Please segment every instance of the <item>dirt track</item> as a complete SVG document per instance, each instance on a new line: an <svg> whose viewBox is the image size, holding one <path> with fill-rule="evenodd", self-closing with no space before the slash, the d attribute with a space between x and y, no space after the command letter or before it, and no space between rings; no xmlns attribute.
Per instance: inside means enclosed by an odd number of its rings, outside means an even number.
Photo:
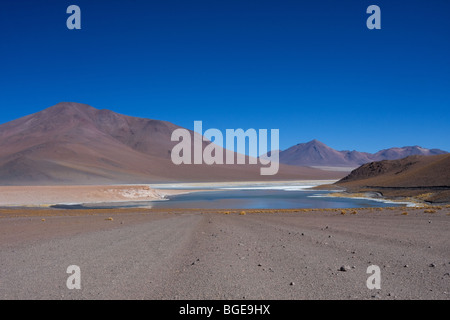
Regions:
<svg viewBox="0 0 450 320"><path fill-rule="evenodd" d="M433 213L424 213L424 209L409 208L408 215L402 215L403 209L377 211L367 209L341 215L340 211L323 211L272 213L233 212L226 214L222 211L211 212L190 210L183 213L152 210L94 211L59 211L43 210L0 213L0 299L450 299L450 208L444 208ZM65 286L68 275L65 271L69 265L78 265L81 270L81 290L70 290ZM366 285L367 269L371 264L381 267L381 290L369 290ZM341 266L349 266L348 271L339 271Z"/></svg>

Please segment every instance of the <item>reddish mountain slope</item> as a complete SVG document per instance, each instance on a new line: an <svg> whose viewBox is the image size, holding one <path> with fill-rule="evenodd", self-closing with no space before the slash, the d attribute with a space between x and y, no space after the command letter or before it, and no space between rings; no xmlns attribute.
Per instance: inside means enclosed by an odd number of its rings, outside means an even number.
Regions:
<svg viewBox="0 0 450 320"><path fill-rule="evenodd" d="M446 202L450 202L450 154L427 156L412 156L397 160L386 160L378 162L374 162L366 164L354 170L347 176L340 180L336 184L345 187L351 191L375 190L385 195L394 196L414 196L423 195L423 200Z"/></svg>
<svg viewBox="0 0 450 320"><path fill-rule="evenodd" d="M7 185L22 184L87 184L110 183L143 183L173 181L208 181L305 179L336 178L340 175L309 168L282 166L276 176L260 176L258 165L174 165L170 158L170 151L177 142L171 142L171 133L179 127L169 122L125 116L108 110L99 110L85 104L71 103L60 103L54 106L37 113L0 125L0 184Z"/></svg>

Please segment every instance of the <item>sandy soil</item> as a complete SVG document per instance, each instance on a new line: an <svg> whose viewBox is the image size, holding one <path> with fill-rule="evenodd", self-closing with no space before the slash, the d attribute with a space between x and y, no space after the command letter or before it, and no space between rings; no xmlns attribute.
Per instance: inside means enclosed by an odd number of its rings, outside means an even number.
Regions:
<svg viewBox="0 0 450 320"><path fill-rule="evenodd" d="M128 209L106 210L0 209L0 299L446 299L450 298L450 208L434 208L434 213L425 212L424 208L370 209L349 210L343 215L340 210L246 210L244 215L241 211L211 210L184 210ZM69 290L66 286L67 275L66 270L69 265L78 265L81 270L81 290ZM367 269L371 265L378 265L381 270L381 290L369 290L366 285ZM348 266L345 271L338 271L342 266Z"/></svg>
<svg viewBox="0 0 450 320"><path fill-rule="evenodd" d="M186 190L155 190L146 185L115 185L107 186L104 185L100 186L0 186L0 206L47 206L53 204L68 204L91 203L107 202L130 201L141 201L160 200L166 195L186 192Z"/></svg>

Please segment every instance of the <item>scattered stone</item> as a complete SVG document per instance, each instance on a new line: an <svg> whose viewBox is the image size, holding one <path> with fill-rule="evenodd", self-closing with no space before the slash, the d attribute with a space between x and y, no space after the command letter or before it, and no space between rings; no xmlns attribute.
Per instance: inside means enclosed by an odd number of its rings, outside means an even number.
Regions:
<svg viewBox="0 0 450 320"><path fill-rule="evenodd" d="M291 282L290 285L293 286L296 284L293 282Z"/></svg>
<svg viewBox="0 0 450 320"><path fill-rule="evenodd" d="M191 265L195 265L196 262L200 261L199 257L198 259L197 257L196 261L192 262Z"/></svg>
<svg viewBox="0 0 450 320"><path fill-rule="evenodd" d="M257 265L260 267L263 265L260 263Z"/></svg>
<svg viewBox="0 0 450 320"><path fill-rule="evenodd" d="M430 267L434 267L432 268L436 267L436 264L432 263L428 266Z"/></svg>
<svg viewBox="0 0 450 320"><path fill-rule="evenodd" d="M301 233L302 236L304 236L304 233Z"/></svg>
<svg viewBox="0 0 450 320"><path fill-rule="evenodd" d="M350 266L344 266L344 265L340 267L338 271L346 272L346 271L350 270Z"/></svg>
<svg viewBox="0 0 450 320"><path fill-rule="evenodd" d="M406 263L406 265L404 265L404 268L408 268L409 267Z"/></svg>

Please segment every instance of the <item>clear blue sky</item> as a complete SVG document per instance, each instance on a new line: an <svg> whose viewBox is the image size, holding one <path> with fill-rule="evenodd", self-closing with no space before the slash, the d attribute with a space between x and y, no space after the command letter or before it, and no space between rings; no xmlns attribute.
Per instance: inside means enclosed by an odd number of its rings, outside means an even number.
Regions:
<svg viewBox="0 0 450 320"><path fill-rule="evenodd" d="M359 0L206 0L137 0L131 1L39 0L4 0L0 7L0 124L36 112L62 101L75 101L133 116L164 120L192 129L194 120L202 120L204 128L253 128L280 129L280 146L284 149L298 143L317 139L338 150L351 149L370 152L394 146L417 145L450 151L450 0L411 1ZM66 9L71 3L81 7L81 30L68 30L66 26ZM368 30L366 9L371 3L381 7L381 30Z"/></svg>

